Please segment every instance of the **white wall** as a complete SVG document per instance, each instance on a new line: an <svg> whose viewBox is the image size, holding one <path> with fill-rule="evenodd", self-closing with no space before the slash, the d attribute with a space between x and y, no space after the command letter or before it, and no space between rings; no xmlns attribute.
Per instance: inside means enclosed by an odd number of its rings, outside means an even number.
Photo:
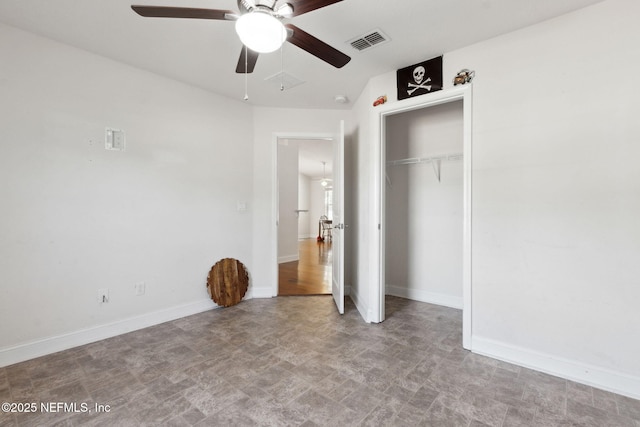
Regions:
<svg viewBox="0 0 640 427"><path fill-rule="evenodd" d="M473 89L473 257L472 276L473 350L632 396L640 397L640 349L638 313L640 265L640 169L635 162L640 156L637 88L626 76L640 66L640 28L636 22L640 12L640 3L632 0L610 0L561 17L444 55L445 88L458 70L466 67L477 71ZM368 103L374 95L394 93L395 80L391 72L369 82ZM360 112L358 122L359 130L369 124ZM369 244L367 238L358 238L360 251ZM367 187L371 198L375 199L375 184ZM371 148L360 138L361 150ZM375 252L368 260L375 265ZM368 224L376 224L373 213Z"/></svg>
<svg viewBox="0 0 640 427"><path fill-rule="evenodd" d="M298 144L294 141L280 140L278 143L278 201L279 205L278 210L278 263L283 263L299 260L298 249L298 215L295 210L298 210Z"/></svg>
<svg viewBox="0 0 640 427"><path fill-rule="evenodd" d="M593 373L593 380L609 371L618 375L616 388L635 383L635 394L640 397L640 349L638 313L640 265L640 171L636 160L640 155L640 124L636 118L640 112L635 91L621 76L640 65L639 26L640 2L614 0L448 55L448 62L456 68L463 63L475 69L478 77L474 89L474 325L477 347L491 353L506 354L515 350L533 358L536 353L582 364ZM495 58L510 58L503 63Z"/></svg>
<svg viewBox="0 0 640 427"><path fill-rule="evenodd" d="M2 203L0 237L0 366L139 327L214 307L205 290L207 273L214 263L224 257L236 257L248 266L253 286L256 279L252 266L252 170L246 156L252 152L252 109L240 103L5 26L0 24L0 130L0 199ZM126 130L127 151L104 151L105 126ZM98 288L110 288L110 303L100 305L97 301ZM146 295L134 296L134 283L145 281ZM237 201L247 202L249 212L237 212Z"/></svg>
<svg viewBox="0 0 640 427"><path fill-rule="evenodd" d="M385 274L387 294L462 309L463 197L463 176L462 159L441 161L439 168L440 180L434 169L434 163L387 166L386 207ZM386 118L386 161L410 158L422 158L441 155L446 156L463 152L462 100L394 115Z"/></svg>
<svg viewBox="0 0 640 427"><path fill-rule="evenodd" d="M325 214L325 188L317 180L311 182L311 187L310 185L311 193L310 215L311 229L314 237L317 237L319 233L319 221L321 216Z"/></svg>
<svg viewBox="0 0 640 427"><path fill-rule="evenodd" d="M305 212L299 212L298 223L298 238L301 239L314 237L309 210L311 205L310 196L312 182L310 177L304 174L299 174L298 179L298 209Z"/></svg>

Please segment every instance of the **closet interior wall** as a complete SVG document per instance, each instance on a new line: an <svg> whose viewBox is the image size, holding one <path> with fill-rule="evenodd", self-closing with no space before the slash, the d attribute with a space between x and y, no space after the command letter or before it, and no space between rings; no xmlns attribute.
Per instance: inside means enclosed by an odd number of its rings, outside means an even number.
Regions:
<svg viewBox="0 0 640 427"><path fill-rule="evenodd" d="M385 238L385 272L386 294L462 309L463 251L463 110L462 100L425 108L406 112L387 117L385 142L387 166Z"/></svg>

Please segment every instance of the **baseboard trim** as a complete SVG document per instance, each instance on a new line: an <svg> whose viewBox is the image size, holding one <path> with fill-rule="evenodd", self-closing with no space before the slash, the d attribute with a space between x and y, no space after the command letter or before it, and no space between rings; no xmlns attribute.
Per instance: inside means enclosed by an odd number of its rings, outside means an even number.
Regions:
<svg viewBox="0 0 640 427"><path fill-rule="evenodd" d="M35 358L76 347L130 332L206 311L219 307L212 300L207 299L177 306L109 323L68 333L29 342L15 346L0 349L0 368Z"/></svg>
<svg viewBox="0 0 640 427"><path fill-rule="evenodd" d="M272 287L253 287L251 297L254 298L259 299L266 298L270 298L274 297Z"/></svg>
<svg viewBox="0 0 640 427"><path fill-rule="evenodd" d="M371 312L370 314L367 306L359 295L357 291L357 287L350 286L349 292L349 296L353 302L361 316L367 323L371 323Z"/></svg>
<svg viewBox="0 0 640 427"><path fill-rule="evenodd" d="M444 306L457 309L463 309L463 298L437 293L430 292L417 289L397 286L386 284L386 294L403 298Z"/></svg>
<svg viewBox="0 0 640 427"><path fill-rule="evenodd" d="M478 337L472 337L472 351L476 353L560 377L573 381L640 400L640 377L634 376L571 360L566 359L489 339Z"/></svg>
<svg viewBox="0 0 640 427"><path fill-rule="evenodd" d="M296 261L300 260L299 259L299 255L297 254L293 255L289 255L278 257L278 264Z"/></svg>

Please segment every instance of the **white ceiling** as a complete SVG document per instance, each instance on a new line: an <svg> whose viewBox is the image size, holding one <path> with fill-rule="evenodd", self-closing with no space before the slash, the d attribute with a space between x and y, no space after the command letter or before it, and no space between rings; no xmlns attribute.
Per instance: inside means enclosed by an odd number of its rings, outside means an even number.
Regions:
<svg viewBox="0 0 640 427"><path fill-rule="evenodd" d="M299 172L312 178L312 179L331 178L332 174L333 154L333 141L319 140L297 140L299 157Z"/></svg>
<svg viewBox="0 0 640 427"><path fill-rule="evenodd" d="M310 139L286 138L278 141L280 144L289 145L295 145L298 151L298 172L309 177L314 180L320 180L324 178L331 179L333 170L332 166L333 162L333 141L325 139Z"/></svg>
<svg viewBox="0 0 640 427"><path fill-rule="evenodd" d="M283 50L284 71L307 83L281 92L278 85L263 80L281 71L280 52L261 55L248 82L249 103L255 105L298 108L351 108L351 104L335 104L334 95L346 95L351 102L356 100L370 77L408 66L459 48L551 18L600 1L596 0L346 0L291 19L292 23L352 57L351 62L341 69L336 69L287 42ZM155 73L170 77L239 100L244 97L244 76L234 73L242 45L234 32L234 22L187 19L142 18L129 9L132 4L192 7L237 10L236 0L0 0L0 21ZM359 52L345 42L378 28L391 38L391 42Z"/></svg>

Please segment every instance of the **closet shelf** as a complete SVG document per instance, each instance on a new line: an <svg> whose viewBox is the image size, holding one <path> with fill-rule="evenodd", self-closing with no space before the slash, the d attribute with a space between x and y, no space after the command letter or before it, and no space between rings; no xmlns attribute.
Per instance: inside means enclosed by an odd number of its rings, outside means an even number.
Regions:
<svg viewBox="0 0 640 427"><path fill-rule="evenodd" d="M439 161L451 161L460 160L464 157L462 153L458 153L454 154L451 154L435 156L416 158L409 158L386 161L388 166L393 166L413 164L428 163Z"/></svg>
<svg viewBox="0 0 640 427"><path fill-rule="evenodd" d="M427 157L415 158L409 158L387 161L387 166L396 166L403 165L416 164L431 163L433 167L436 176L439 182L441 182L441 165L442 161L453 161L460 160L464 157L462 153L456 153L454 154L450 154ZM387 174L386 178L387 182L391 187L391 181Z"/></svg>

